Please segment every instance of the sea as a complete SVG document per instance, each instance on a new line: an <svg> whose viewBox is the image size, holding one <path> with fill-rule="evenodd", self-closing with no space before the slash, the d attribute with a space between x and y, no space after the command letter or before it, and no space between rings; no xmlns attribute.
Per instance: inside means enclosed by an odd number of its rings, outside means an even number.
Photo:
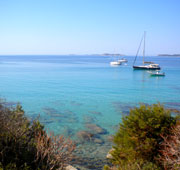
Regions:
<svg viewBox="0 0 180 170"><path fill-rule="evenodd" d="M167 108L171 108L180 110L180 57L158 56L147 56L145 61L152 61L159 64L165 73L165 77L151 77L148 71L138 70L133 70L132 66L135 56L124 56L129 61L119 66L110 66L110 62L114 60L113 56L90 55L8 55L4 56L0 55L0 98L6 100L7 103L12 106L20 103L25 111L26 116L31 120L38 118L48 132L52 131L57 135L62 135L73 140L77 144L76 153L77 157L72 165L81 169L102 169L103 165L107 163L106 154L112 146L112 137L117 131L123 116L128 115L130 109L137 107L141 104L152 104L160 102ZM142 57L138 57L136 63L139 66L142 62ZM85 133L93 134L92 138L88 138Z"/></svg>

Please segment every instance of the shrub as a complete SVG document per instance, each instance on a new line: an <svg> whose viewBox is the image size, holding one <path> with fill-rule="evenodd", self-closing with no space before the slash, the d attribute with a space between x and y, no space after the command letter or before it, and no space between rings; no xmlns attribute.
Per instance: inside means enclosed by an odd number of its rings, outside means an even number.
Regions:
<svg viewBox="0 0 180 170"><path fill-rule="evenodd" d="M131 161L124 163L126 164L124 164L120 166L114 166L110 167L107 165L104 166L104 170L160 170L162 169L155 164L151 162L140 162L137 160L134 162L129 162Z"/></svg>
<svg viewBox="0 0 180 170"><path fill-rule="evenodd" d="M0 164L0 168L5 169L24 170L53 169L51 170L59 169L63 169L66 164L70 161L72 157L72 153L75 147L72 141L64 139L63 137L54 136L53 134L49 136L45 131L43 125L42 126L38 120L29 121L25 115L21 105L19 104L14 108L9 108L4 104L0 104Z"/></svg>
<svg viewBox="0 0 180 170"><path fill-rule="evenodd" d="M152 169L158 169L159 164L155 159L159 153L160 145L164 140L161 136L161 134L169 134L169 128L175 124L177 119L176 117L172 117L169 111L165 109L162 105L158 104L148 106L144 105L140 105L140 107L130 110L130 114L122 119L122 123L120 123L119 129L114 138L114 144L115 142L114 150L112 153L112 160L113 165L114 165L120 169L124 167L124 169L134 169L132 168L128 168L128 166L134 166L138 164L139 168L149 170L148 165Z"/></svg>
<svg viewBox="0 0 180 170"><path fill-rule="evenodd" d="M44 170L45 168L44 164L45 166L46 164L46 169L49 170L58 168L58 170L63 169L67 164L73 157L72 153L75 148L75 146L72 142L71 140L67 139L67 140L62 136L56 136L52 133L49 134L51 135L46 135L45 132L41 132L36 136L37 144L37 151L36 160L38 160L39 164L41 164Z"/></svg>
<svg viewBox="0 0 180 170"><path fill-rule="evenodd" d="M171 169L172 170L176 170L180 169L180 122L179 122L175 125L177 126L172 127L170 135L162 136L162 137L164 140L162 144L160 144L160 151L159 149L160 154L158 158L156 159L161 163L165 170Z"/></svg>

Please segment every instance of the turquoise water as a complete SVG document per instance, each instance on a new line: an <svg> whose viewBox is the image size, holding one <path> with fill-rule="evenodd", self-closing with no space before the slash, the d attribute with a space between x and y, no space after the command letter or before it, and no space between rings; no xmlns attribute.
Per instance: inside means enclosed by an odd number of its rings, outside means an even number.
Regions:
<svg viewBox="0 0 180 170"><path fill-rule="evenodd" d="M164 103L166 107L172 107L180 110L180 58L174 57L146 57L147 60L159 63L166 75L165 77L150 77L147 71L136 71L132 69L132 63L135 57L126 57L128 61L127 65L122 65L118 67L112 67L108 64L113 58L106 56L80 56L71 55L67 56L0 56L0 97L5 98L8 102L15 103L20 102L30 118L34 118L40 115L40 121L44 124L46 128L58 134L63 134L77 140L77 133L82 130L88 130L87 124L95 124L105 129L107 134L99 136L103 144L98 144L96 148L104 145L107 151L110 145L106 145L106 137L115 132L123 114L127 114L129 108L136 106L140 103L146 103L150 104L158 102ZM94 150L91 155L95 154Z"/></svg>

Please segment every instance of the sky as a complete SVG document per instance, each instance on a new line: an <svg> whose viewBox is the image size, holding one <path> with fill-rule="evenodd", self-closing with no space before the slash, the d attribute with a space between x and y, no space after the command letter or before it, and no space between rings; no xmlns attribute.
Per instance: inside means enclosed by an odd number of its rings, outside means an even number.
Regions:
<svg viewBox="0 0 180 170"><path fill-rule="evenodd" d="M86 54L119 53L129 55L135 55L137 51L140 41L144 31L147 33L146 40L146 55L155 55L164 53L173 54L180 53L180 0L0 0L0 55L43 55Z"/></svg>

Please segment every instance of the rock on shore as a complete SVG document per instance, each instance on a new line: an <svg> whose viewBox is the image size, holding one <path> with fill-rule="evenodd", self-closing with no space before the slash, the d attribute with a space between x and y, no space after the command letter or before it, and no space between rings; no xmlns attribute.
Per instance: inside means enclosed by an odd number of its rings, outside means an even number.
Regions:
<svg viewBox="0 0 180 170"><path fill-rule="evenodd" d="M106 156L107 159L112 159L113 158L111 153L115 150L114 149L113 147L112 149L110 149Z"/></svg>
<svg viewBox="0 0 180 170"><path fill-rule="evenodd" d="M65 170L78 170L76 168L70 165L69 165L65 167Z"/></svg>

